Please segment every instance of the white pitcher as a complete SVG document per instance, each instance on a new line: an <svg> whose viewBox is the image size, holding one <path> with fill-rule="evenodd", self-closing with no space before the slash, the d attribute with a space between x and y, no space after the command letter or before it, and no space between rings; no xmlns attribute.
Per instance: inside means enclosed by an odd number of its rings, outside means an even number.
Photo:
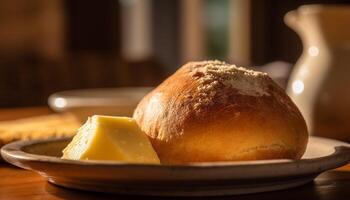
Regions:
<svg viewBox="0 0 350 200"><path fill-rule="evenodd" d="M286 24L296 31L301 38L303 45L303 52L295 66L288 84L287 92L300 109L306 120L310 134L350 141L350 6L322 5L308 5L300 7L296 10L288 12L285 17Z"/></svg>

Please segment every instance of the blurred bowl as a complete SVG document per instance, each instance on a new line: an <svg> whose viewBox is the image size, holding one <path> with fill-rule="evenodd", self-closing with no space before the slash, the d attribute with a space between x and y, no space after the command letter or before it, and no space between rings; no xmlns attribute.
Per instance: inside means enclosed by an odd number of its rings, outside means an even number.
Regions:
<svg viewBox="0 0 350 200"><path fill-rule="evenodd" d="M95 114L104 115L127 116L131 116L138 103L146 94L153 89L150 87L126 87L124 88L106 88L90 89L74 90L58 92L53 94L49 97L48 102L49 106L55 111L60 112L68 112L72 113L76 116L82 121L86 121L87 117Z"/></svg>

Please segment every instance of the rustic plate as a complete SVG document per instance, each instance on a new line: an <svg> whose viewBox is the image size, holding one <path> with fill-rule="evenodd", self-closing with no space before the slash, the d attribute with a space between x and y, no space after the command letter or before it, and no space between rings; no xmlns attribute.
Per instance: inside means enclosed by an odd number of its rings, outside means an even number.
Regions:
<svg viewBox="0 0 350 200"><path fill-rule="evenodd" d="M316 137L310 137L307 151L302 160L274 160L235 162L205 163L200 163L184 165L156 165L130 164L119 162L93 161L77 161L60 159L61 151L69 141L69 139L58 139L35 141L21 141L8 144L1 149L1 154L5 160L19 167L36 171L51 183L69 188L93 191L137 195L176 196L206 196L241 194L253 193L285 189L295 187L311 181L322 172L342 166L350 162L350 145L339 141Z"/></svg>
<svg viewBox="0 0 350 200"><path fill-rule="evenodd" d="M139 101L148 93L153 89L150 87L121 87L117 88L99 88L89 89L73 90L58 92L49 96L48 102L49 106L55 111L60 112L70 112L75 114L81 121L85 121L87 117L96 114L106 115L125 116L131 116Z"/></svg>

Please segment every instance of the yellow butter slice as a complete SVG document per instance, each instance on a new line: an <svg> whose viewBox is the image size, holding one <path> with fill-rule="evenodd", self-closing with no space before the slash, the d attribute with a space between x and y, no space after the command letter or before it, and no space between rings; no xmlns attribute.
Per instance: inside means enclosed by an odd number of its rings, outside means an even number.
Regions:
<svg viewBox="0 0 350 200"><path fill-rule="evenodd" d="M64 150L62 158L66 159L83 160L108 160L123 161L131 163L160 163L159 159L146 135L142 132L134 120L134 119L126 117L117 117L94 115L88 119L86 123L80 128L77 134Z"/></svg>

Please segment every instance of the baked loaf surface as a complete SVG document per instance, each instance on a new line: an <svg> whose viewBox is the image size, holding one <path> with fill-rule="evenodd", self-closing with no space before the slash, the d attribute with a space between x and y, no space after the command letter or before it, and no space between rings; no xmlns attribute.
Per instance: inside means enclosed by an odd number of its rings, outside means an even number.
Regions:
<svg viewBox="0 0 350 200"><path fill-rule="evenodd" d="M299 110L286 94L267 74L241 68L218 61L188 62L140 101L133 115L141 129L148 135L162 163L174 164L179 163L250 160L273 159L299 159L304 153L308 139L306 124Z"/></svg>

